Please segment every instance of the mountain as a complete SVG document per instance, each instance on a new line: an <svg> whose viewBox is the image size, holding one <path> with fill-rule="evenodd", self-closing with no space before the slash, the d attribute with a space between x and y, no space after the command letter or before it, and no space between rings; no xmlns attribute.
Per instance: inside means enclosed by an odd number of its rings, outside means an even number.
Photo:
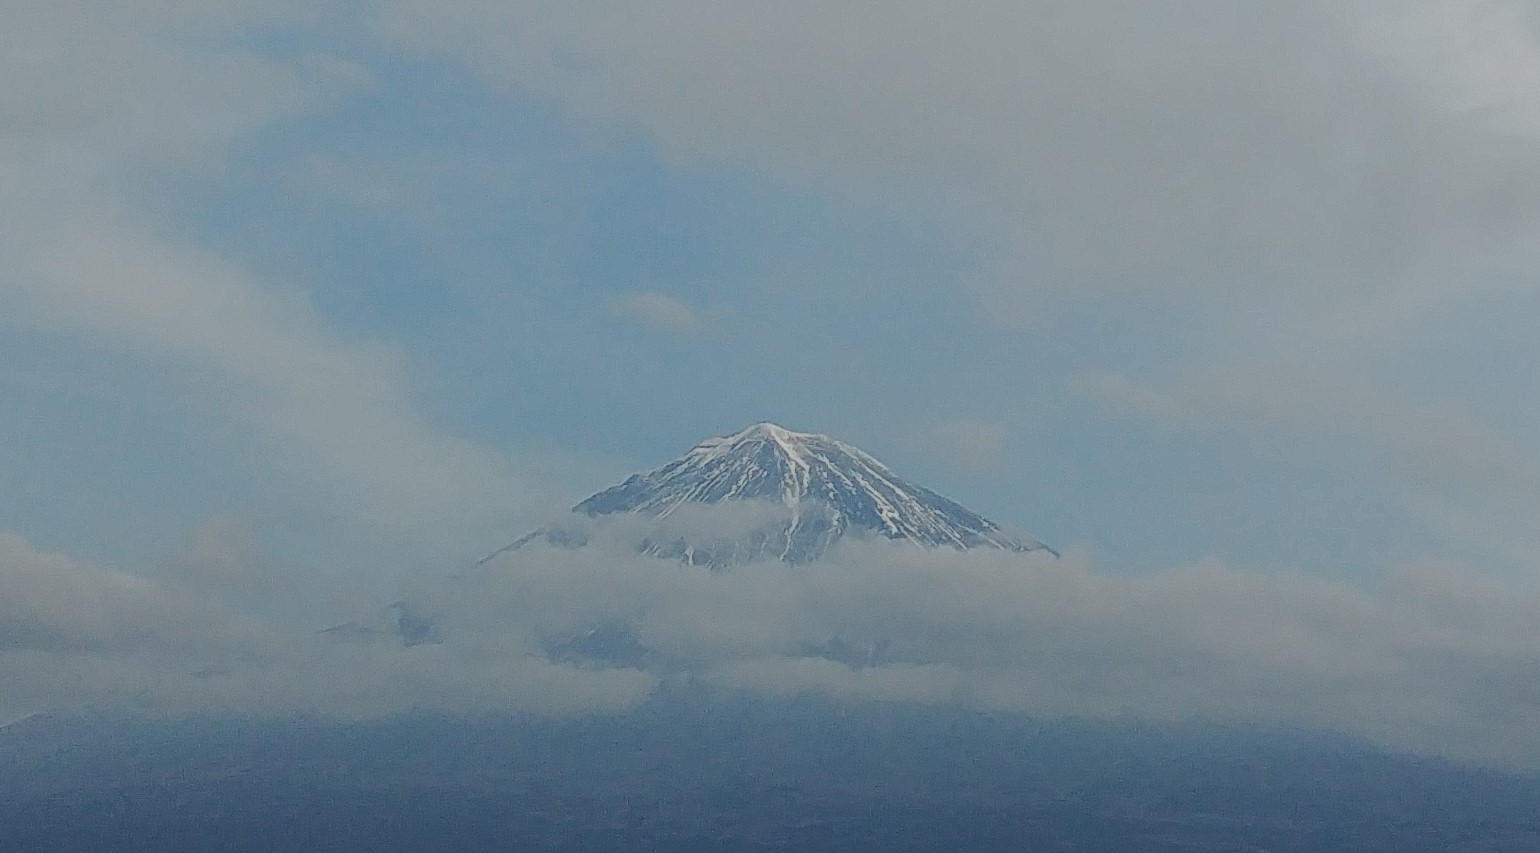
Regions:
<svg viewBox="0 0 1540 853"><path fill-rule="evenodd" d="M816 560L844 536L878 536L928 547L983 548L1022 552L1051 549L1036 539L1012 531L924 487L907 482L866 452L825 435L795 432L768 422L755 424L735 434L701 442L682 457L591 496L573 507L572 517L536 531L488 556L484 561L538 539L562 546L581 546L602 532L626 531L641 552L716 567L769 558L800 564Z"/></svg>

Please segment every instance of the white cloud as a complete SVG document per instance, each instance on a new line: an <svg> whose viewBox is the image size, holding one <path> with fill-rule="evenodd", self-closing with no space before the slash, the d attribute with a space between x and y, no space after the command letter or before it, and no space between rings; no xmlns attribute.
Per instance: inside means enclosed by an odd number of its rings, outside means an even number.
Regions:
<svg viewBox="0 0 1540 853"><path fill-rule="evenodd" d="M703 325L703 318L698 312L676 298L657 292L636 292L613 296L607 306L616 317L660 331L679 333L695 331Z"/></svg>

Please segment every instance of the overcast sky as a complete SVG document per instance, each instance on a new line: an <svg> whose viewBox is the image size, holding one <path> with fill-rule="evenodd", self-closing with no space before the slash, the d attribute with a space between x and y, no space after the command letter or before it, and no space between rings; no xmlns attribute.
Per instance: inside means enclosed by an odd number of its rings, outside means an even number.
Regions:
<svg viewBox="0 0 1540 853"><path fill-rule="evenodd" d="M1540 3L1515 0L912 2L524 2L461 0L0 2L0 561L23 595L0 605L0 633L14 667L107 666L93 657L190 615L176 637L240 655L291 654L266 619L311 625L455 570L596 490L757 420L833 435L869 450L905 476L1066 550L1089 587L1234 608L1234 618L1308 588L1396 625L1403 582L1458 611L1444 639L1501 673L1536 665L1540 653L1516 634L1472 639L1477 624L1531 624L1540 546ZM1322 699L1324 710L1279 712L1435 749L1473 733L1484 710L1429 708L1422 723L1367 722L1348 700ZM574 694L624 702L646 682L589 683ZM1461 736L1407 734L1432 718L1467 725ZM1232 573L1248 579L1235 598L1205 598ZM975 666L932 646L914 659ZM97 622L73 610L81 595L101 600Z"/></svg>

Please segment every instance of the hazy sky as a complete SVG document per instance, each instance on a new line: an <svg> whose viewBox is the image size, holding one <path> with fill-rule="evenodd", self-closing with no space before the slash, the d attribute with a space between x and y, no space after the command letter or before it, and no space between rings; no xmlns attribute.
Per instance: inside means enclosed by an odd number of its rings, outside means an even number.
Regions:
<svg viewBox="0 0 1540 853"><path fill-rule="evenodd" d="M1471 639L1476 625L1528 621L1540 557L1540 3L1504 0L1224 3L1172 0L938 3L432 0L0 2L0 558L6 562L0 657L115 649L186 606L236 649L277 614L315 621L458 568L595 490L759 419L833 435L866 448L904 475L1066 550L1095 583L1160 586L1154 607L1216 573L1250 579L1234 619L1298 584L1401 617L1395 591L1408 575L1429 579L1427 600L1460 612L1445 637L1501 672L1534 672L1540 651L1517 634ZM96 623L54 623L85 596L103 602ZM1425 716L1475 729L1479 712L1441 707Z"/></svg>

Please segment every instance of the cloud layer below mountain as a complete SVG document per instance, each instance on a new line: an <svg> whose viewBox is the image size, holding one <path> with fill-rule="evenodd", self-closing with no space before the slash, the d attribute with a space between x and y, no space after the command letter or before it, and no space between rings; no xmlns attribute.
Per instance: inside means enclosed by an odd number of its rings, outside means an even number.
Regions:
<svg viewBox="0 0 1540 853"><path fill-rule="evenodd" d="M1130 715L1165 720L1197 717L1342 730L1388 746L1504 766L1540 768L1540 694L1531 675L1540 664L1540 644L1531 629L1540 591L1476 579L1465 566L1409 565L1372 590L1289 572L1257 572L1208 561L1138 578L1099 569L1087 558L925 550L883 542L849 542L816 566L754 564L723 572L631 555L601 538L579 550L532 545L464 574L411 589L397 610L431 626L431 642L404 646L391 616L330 631L260 619L201 593L39 551L13 534L0 538L0 580L10 593L0 610L0 673L9 685L6 713L108 707L170 712L215 709L266 713L301 709L366 716L414 708L507 709L559 714L614 710L642 701L662 679L690 678L734 690L773 696L804 693L1076 716ZM636 651L628 666L602 665L572 652L597 632L623 637Z"/></svg>

